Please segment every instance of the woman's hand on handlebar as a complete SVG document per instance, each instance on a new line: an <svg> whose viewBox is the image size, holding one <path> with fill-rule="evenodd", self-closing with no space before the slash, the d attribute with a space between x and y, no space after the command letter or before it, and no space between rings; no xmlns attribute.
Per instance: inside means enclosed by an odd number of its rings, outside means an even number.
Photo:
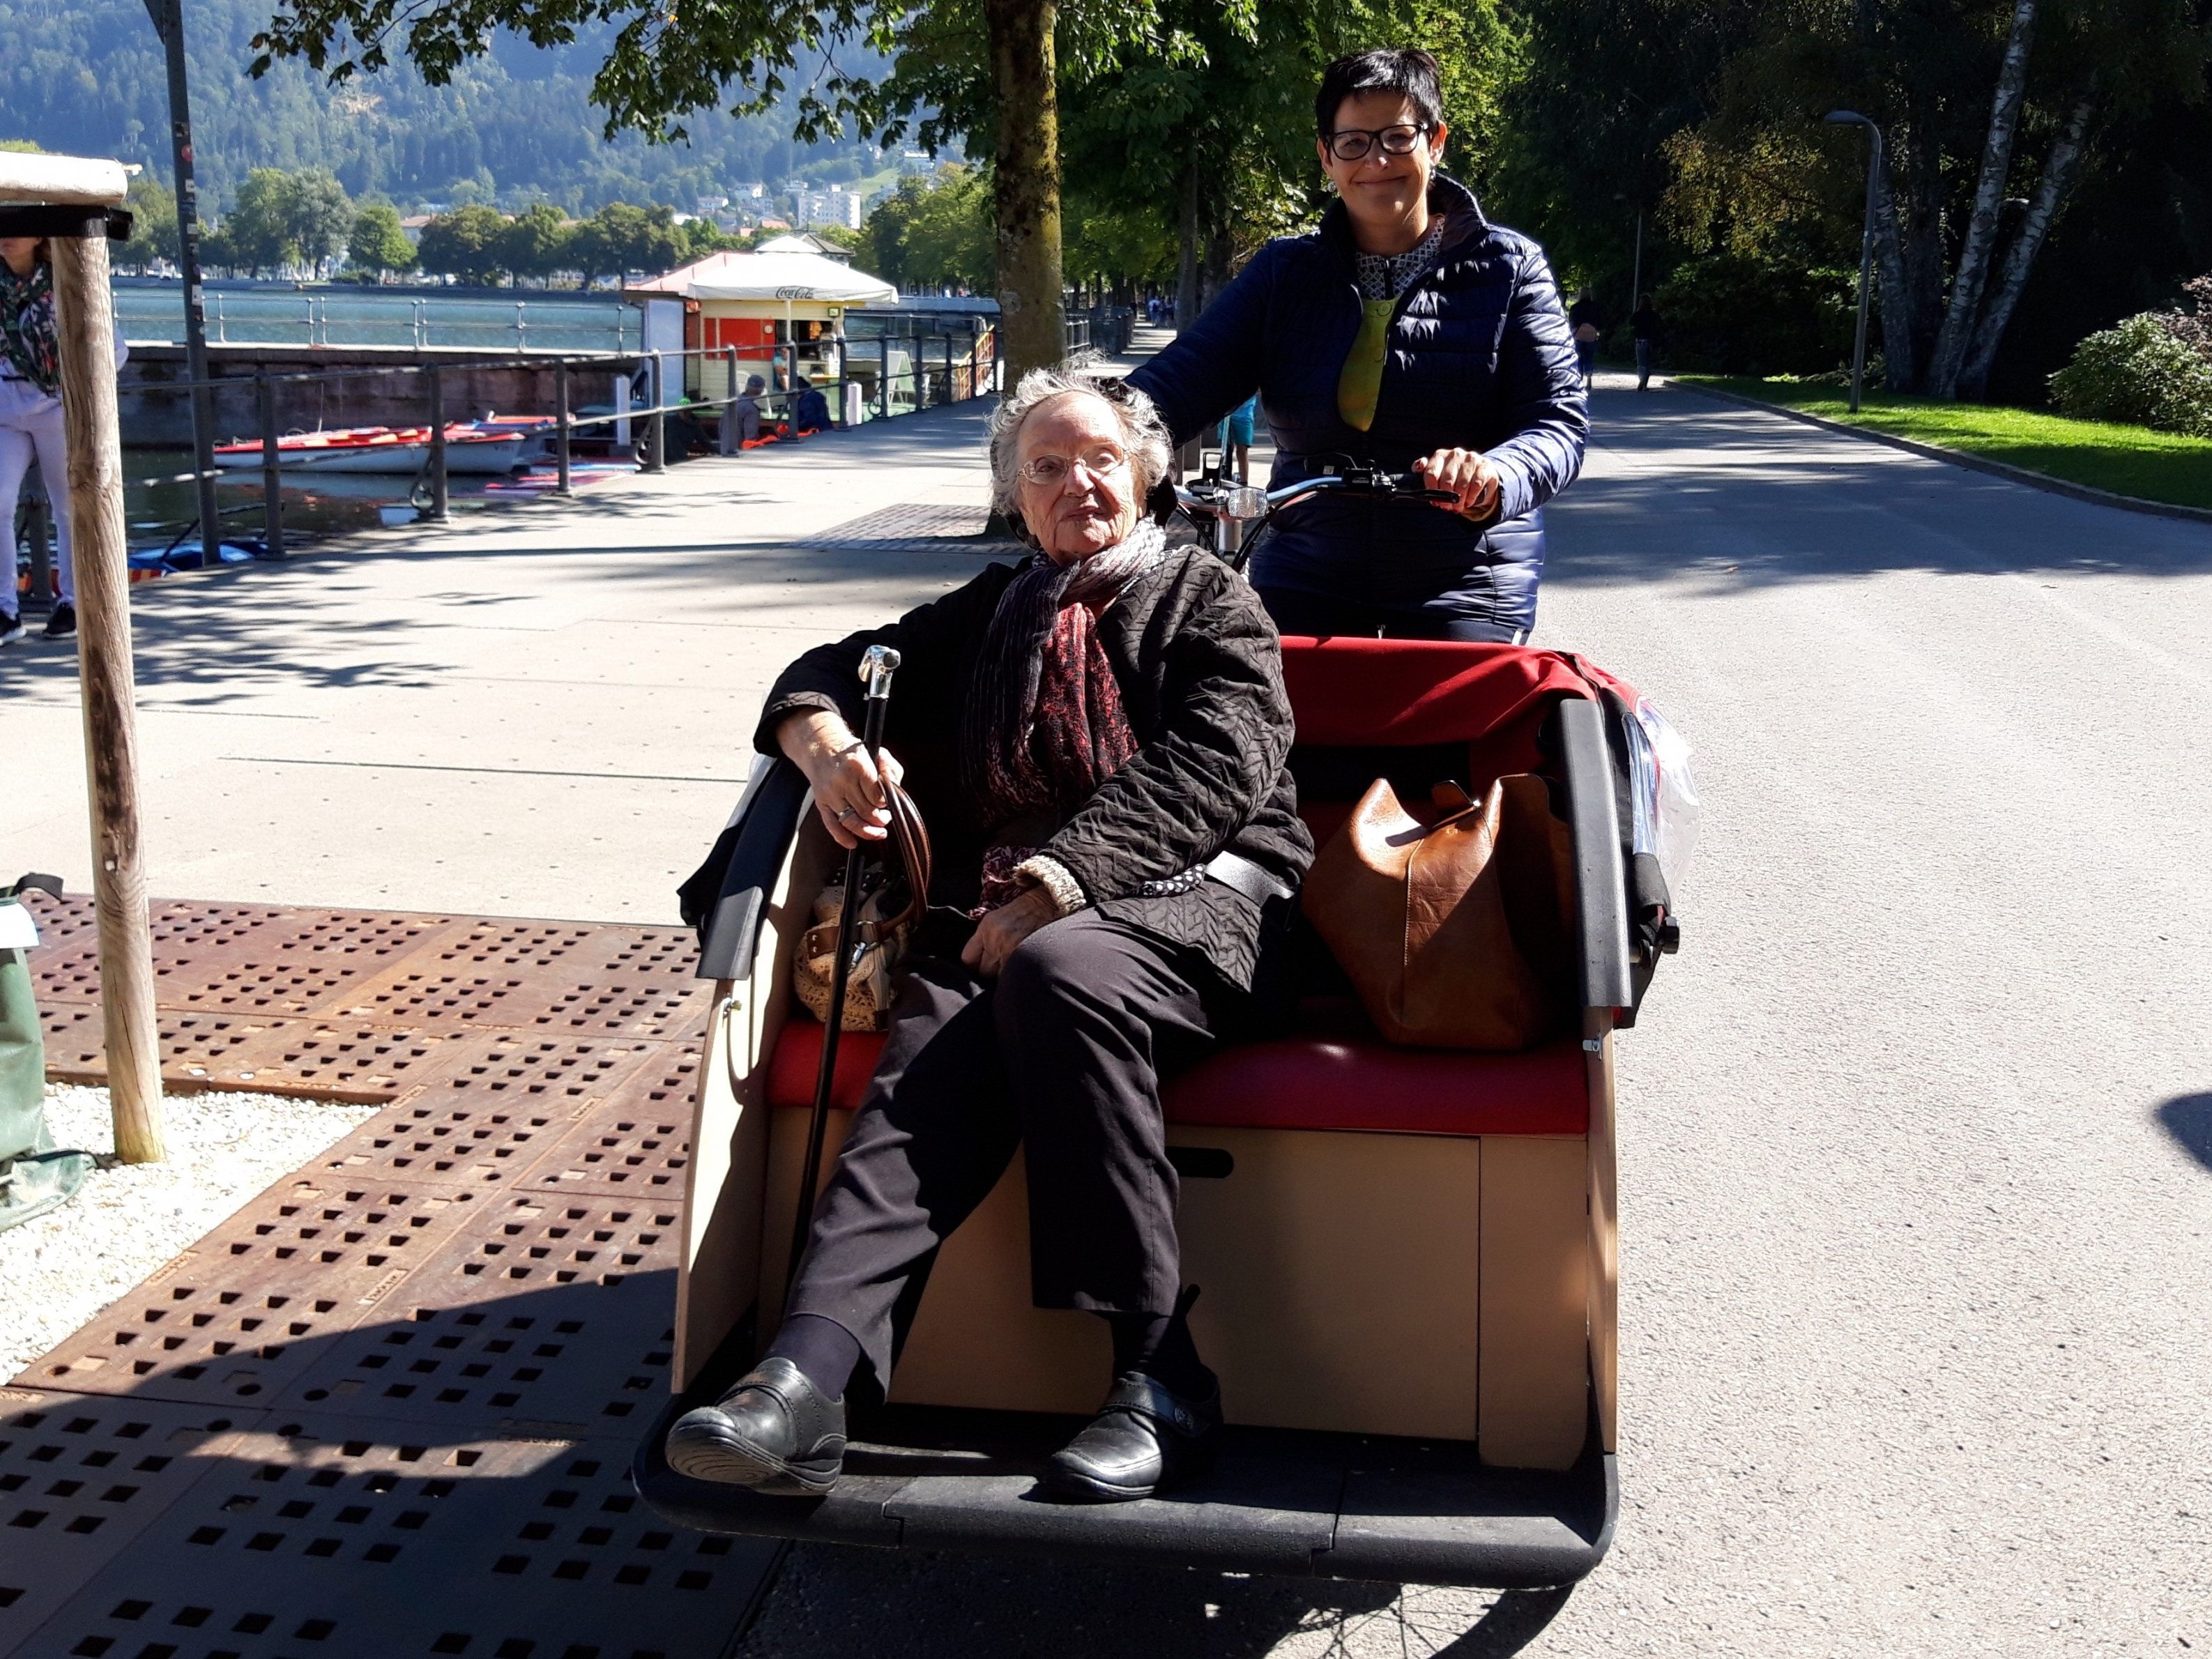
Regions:
<svg viewBox="0 0 2212 1659"><path fill-rule="evenodd" d="M1480 452L1454 447L1441 449L1414 463L1414 470L1430 487L1451 492L1457 499L1445 508L1484 524L1497 517L1503 484L1498 471Z"/></svg>
<svg viewBox="0 0 2212 1659"><path fill-rule="evenodd" d="M877 766L872 763L862 743L839 714L826 710L791 714L777 730L779 747L807 776L822 822L839 846L848 850L862 843L884 841L889 833L890 816ZM886 749L880 753L882 775L896 783L902 780L902 764Z"/></svg>

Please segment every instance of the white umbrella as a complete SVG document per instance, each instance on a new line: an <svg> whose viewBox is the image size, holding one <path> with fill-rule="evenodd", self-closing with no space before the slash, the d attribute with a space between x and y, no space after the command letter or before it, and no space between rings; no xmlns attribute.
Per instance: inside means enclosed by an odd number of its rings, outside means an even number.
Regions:
<svg viewBox="0 0 2212 1659"><path fill-rule="evenodd" d="M686 278L665 289L695 300L821 301L842 304L884 304L898 298L893 284L817 254L796 252L726 253Z"/></svg>

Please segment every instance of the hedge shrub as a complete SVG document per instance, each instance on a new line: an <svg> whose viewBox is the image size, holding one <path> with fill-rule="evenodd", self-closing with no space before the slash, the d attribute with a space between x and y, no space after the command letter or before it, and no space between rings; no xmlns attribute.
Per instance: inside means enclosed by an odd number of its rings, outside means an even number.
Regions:
<svg viewBox="0 0 2212 1659"><path fill-rule="evenodd" d="M2143 313L2081 340L2068 366L2049 377L2055 404L2061 412L2078 417L2135 424L2192 435L2212 437L2212 360L2178 337L2165 317Z"/></svg>

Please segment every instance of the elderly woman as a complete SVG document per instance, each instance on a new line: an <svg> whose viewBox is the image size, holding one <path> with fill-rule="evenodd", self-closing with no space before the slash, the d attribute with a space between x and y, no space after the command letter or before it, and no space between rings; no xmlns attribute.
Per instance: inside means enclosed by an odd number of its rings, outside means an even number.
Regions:
<svg viewBox="0 0 2212 1659"><path fill-rule="evenodd" d="M1253 579L1283 632L1520 641L1533 626L1543 556L1540 507L1577 477L1588 432L1586 398L1566 319L1542 251L1530 239L1490 222L1470 191L1440 171L1447 138L1435 58L1420 51L1372 51L1339 59L1324 71L1316 103L1317 159L1337 196L1315 233L1267 244L1206 313L1130 378L1156 401L1178 441L1202 433L1257 390L1277 449L1273 488L1312 477L1332 460L1360 459L1394 471L1416 471L1455 497L1446 507L1322 494L1283 511L1254 552Z"/></svg>
<svg viewBox="0 0 2212 1659"><path fill-rule="evenodd" d="M848 1383L883 1387L935 1250L994 1188L1019 1146L1029 1179L1033 1300L1103 1316L1112 1328L1113 1370L1101 1414L1054 1459L1048 1486L1079 1499L1144 1498L1207 1461L1222 1424L1219 1391L1188 1332L1160 1092L1163 1079L1200 1058L1252 1004L1255 975L1312 853L1285 764L1293 734L1276 632L1250 588L1208 554L1170 547L1139 507L1170 464L1167 435L1148 399L1036 370L998 409L989 443L995 501L1039 550L1019 568L1000 565L891 625L805 653L776 682L756 738L804 769L823 825L842 847L884 839L889 818L878 775L855 737L862 653L880 641L903 658L889 714L883 769L910 788L937 845L937 905L904 965L880 1062L821 1200L782 1327L761 1364L717 1405L688 1413L670 1431L668 1461L681 1473L790 1495L828 1491L842 1468Z"/></svg>

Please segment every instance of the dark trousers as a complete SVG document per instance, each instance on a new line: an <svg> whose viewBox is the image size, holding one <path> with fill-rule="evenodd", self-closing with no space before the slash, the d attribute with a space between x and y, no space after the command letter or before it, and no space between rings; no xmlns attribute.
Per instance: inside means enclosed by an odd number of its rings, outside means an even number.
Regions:
<svg viewBox="0 0 2212 1659"><path fill-rule="evenodd" d="M1417 608L1393 608L1340 599L1292 589L1263 586L1258 590L1265 607L1284 635L1384 637L1521 644L1527 632L1508 625Z"/></svg>
<svg viewBox="0 0 2212 1659"><path fill-rule="evenodd" d="M857 1339L879 1382L887 1386L894 1358L939 1247L988 1194L1021 1146L1028 1177L1033 1298L1038 1307L1168 1315L1182 1287L1175 1214L1178 1181L1168 1160L1159 1094L1161 1080L1203 1057L1243 998L1190 953L1087 910L1049 925L1023 943L996 981L980 979L954 958L929 955L909 961L880 1060L822 1199L787 1311L833 1319Z"/></svg>

